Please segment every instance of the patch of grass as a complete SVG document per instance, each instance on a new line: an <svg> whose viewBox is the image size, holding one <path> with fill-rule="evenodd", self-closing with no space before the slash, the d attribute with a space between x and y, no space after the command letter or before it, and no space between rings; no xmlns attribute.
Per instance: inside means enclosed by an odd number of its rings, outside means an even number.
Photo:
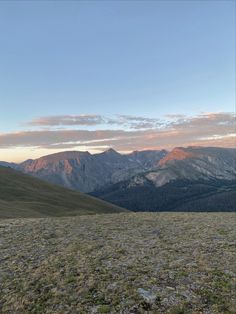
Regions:
<svg viewBox="0 0 236 314"><path fill-rule="evenodd" d="M110 313L110 307L107 305L101 305L98 309L98 313Z"/></svg>

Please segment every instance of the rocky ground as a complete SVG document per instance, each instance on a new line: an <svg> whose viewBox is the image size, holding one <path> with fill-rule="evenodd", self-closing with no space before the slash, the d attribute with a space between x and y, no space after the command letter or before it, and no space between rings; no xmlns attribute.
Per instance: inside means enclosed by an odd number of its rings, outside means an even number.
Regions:
<svg viewBox="0 0 236 314"><path fill-rule="evenodd" d="M0 313L132 313L235 313L235 254L236 218L234 213L149 213L123 214L87 216L64 218L25 219L0 220Z"/></svg>

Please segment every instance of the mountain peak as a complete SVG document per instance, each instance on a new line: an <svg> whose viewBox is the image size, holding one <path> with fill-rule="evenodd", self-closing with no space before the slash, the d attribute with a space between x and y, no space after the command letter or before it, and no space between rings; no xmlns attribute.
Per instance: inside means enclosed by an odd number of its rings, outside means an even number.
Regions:
<svg viewBox="0 0 236 314"><path fill-rule="evenodd" d="M159 164L160 166L164 165L168 162L172 160L183 160L189 158L197 157L198 155L198 154L191 151L183 147L175 147L172 151L163 158L160 160Z"/></svg>
<svg viewBox="0 0 236 314"><path fill-rule="evenodd" d="M70 159L74 159L78 158L82 156L90 156L91 154L87 151L63 151L61 152L60 152L44 156L43 156L38 159L44 159L49 161L64 160Z"/></svg>
<svg viewBox="0 0 236 314"><path fill-rule="evenodd" d="M106 154L120 155L117 151L112 148L110 148L105 151L103 152Z"/></svg>

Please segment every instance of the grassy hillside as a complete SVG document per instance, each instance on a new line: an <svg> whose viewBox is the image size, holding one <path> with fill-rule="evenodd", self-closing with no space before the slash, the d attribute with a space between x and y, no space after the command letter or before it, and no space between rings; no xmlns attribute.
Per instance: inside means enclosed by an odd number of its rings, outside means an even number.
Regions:
<svg viewBox="0 0 236 314"><path fill-rule="evenodd" d="M109 213L125 211L124 209L78 192L73 191L57 186L48 183L24 174L9 168L4 167L0 167L0 218L31 217L63 216L79 215L84 214Z"/></svg>

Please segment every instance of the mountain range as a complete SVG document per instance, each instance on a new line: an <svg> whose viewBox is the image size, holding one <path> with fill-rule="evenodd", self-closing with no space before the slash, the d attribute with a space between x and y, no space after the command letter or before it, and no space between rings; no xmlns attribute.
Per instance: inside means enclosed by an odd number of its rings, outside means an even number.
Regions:
<svg viewBox="0 0 236 314"><path fill-rule="evenodd" d="M165 210L182 211L214 211L221 210L232 211L236 210L236 149L231 148L201 147L192 146L190 147L178 147L169 152L165 150L137 151L123 155L111 149L99 154L91 154L87 152L70 151L53 154L33 160L28 160L19 164L8 164L4 161L0 164L14 168L28 174L35 176L52 183L90 194L125 208L137 211L161 211Z"/></svg>
<svg viewBox="0 0 236 314"><path fill-rule="evenodd" d="M187 148L176 148L160 160L156 168L134 176L128 180L116 184L101 190L95 191L93 195L113 203L135 211L232 211L236 211L236 150L232 149L208 147L207 148L197 147L189 147Z"/></svg>
<svg viewBox="0 0 236 314"><path fill-rule="evenodd" d="M164 150L160 151L152 151L136 152L126 155L120 154L112 149L110 149L102 153L93 155L88 152L69 151L48 155L34 160L30 159L18 164L0 162L0 165L8 166L26 173L43 179L51 183L60 185L72 189L87 193L91 192L130 178L136 174L152 169L168 152Z"/></svg>

